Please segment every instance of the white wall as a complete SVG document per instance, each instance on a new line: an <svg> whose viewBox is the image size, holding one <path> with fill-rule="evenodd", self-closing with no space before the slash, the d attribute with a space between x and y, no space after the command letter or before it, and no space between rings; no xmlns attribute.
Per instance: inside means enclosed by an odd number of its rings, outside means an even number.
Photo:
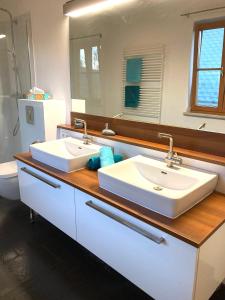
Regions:
<svg viewBox="0 0 225 300"><path fill-rule="evenodd" d="M70 102L70 87L69 64L69 46L68 48L69 40L68 35L69 31L68 18L63 16L63 5L66 0L0 0L0 4L1 6L10 10L14 16L20 15L26 13L30 13L31 17L33 46L35 63L36 85L50 92L54 98L64 100L67 106L67 119L69 122Z"/></svg>

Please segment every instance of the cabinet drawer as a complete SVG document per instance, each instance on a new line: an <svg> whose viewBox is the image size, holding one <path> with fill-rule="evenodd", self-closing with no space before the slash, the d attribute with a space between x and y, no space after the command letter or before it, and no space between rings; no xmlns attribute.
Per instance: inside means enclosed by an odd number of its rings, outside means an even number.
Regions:
<svg viewBox="0 0 225 300"><path fill-rule="evenodd" d="M158 300L172 300L176 299L189 300L193 299L193 295L197 254L197 249L190 245L182 241L119 210L78 190L75 190L77 233L77 241L132 282L154 298Z"/></svg>
<svg viewBox="0 0 225 300"><path fill-rule="evenodd" d="M64 183L53 178L44 173L21 162L17 162L18 164L18 171L20 188L21 200L23 202L65 233L74 239L76 239L75 212L74 192L74 188Z"/></svg>

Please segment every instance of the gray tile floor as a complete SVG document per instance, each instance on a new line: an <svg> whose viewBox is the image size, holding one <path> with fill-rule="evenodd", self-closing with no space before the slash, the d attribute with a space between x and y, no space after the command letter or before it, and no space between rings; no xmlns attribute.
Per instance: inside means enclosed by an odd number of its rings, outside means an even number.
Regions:
<svg viewBox="0 0 225 300"><path fill-rule="evenodd" d="M103 263L90 253L42 218L38 217L35 224L31 225L29 221L29 209L19 201L13 202L0 198L0 300L91 300L127 300L151 300L151 298ZM225 289L222 285L216 292L210 300L225 300Z"/></svg>

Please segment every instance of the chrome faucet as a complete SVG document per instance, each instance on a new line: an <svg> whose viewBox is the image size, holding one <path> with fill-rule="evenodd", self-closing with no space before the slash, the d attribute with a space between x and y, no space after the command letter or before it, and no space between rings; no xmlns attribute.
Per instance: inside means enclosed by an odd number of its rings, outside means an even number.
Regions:
<svg viewBox="0 0 225 300"><path fill-rule="evenodd" d="M177 153L173 151L173 139L172 135L165 133L158 133L158 137L161 138L165 138L169 139L169 150L165 159L166 164L167 162L167 167L173 167L174 163L176 165L181 165L182 163L182 158L178 157Z"/></svg>
<svg viewBox="0 0 225 300"><path fill-rule="evenodd" d="M91 144L92 140L92 137L87 134L87 123L86 121L82 119L77 119L77 117L74 121L78 123L82 123L84 126L84 130L83 141L85 145L87 145Z"/></svg>

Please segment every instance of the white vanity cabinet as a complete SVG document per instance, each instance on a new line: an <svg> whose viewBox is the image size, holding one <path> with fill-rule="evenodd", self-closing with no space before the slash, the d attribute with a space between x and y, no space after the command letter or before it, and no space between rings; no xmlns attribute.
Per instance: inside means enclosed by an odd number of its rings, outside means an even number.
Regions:
<svg viewBox="0 0 225 300"><path fill-rule="evenodd" d="M76 240L75 210L74 193L74 188L30 166L21 162L17 161L18 167L18 173L20 189L21 199L22 203L23 202L42 216L72 238Z"/></svg>
<svg viewBox="0 0 225 300"><path fill-rule="evenodd" d="M154 298L158 300L189 300L193 299L196 269L197 252L196 248L166 233L136 219L117 209L78 190L75 190L76 208L77 241L132 282ZM153 240L150 239L153 234Z"/></svg>
<svg viewBox="0 0 225 300"><path fill-rule="evenodd" d="M156 300L208 300L218 286L225 279L225 262L224 258L225 248L225 224L223 224L198 248L175 237L130 215L63 182L22 162L18 161L18 171L21 199L24 203L86 248Z"/></svg>

